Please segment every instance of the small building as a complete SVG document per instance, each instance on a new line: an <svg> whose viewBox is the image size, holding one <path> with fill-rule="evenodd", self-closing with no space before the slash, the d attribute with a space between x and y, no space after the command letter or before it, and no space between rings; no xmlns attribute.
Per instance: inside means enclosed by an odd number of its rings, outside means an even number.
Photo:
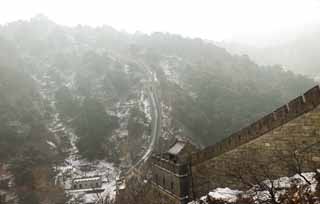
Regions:
<svg viewBox="0 0 320 204"><path fill-rule="evenodd" d="M102 180L100 176L95 176L93 177L85 177L73 179L72 184L72 188L73 190L82 189L97 189L102 187Z"/></svg>
<svg viewBox="0 0 320 204"><path fill-rule="evenodd" d="M194 146L187 142L182 141L178 141L170 147L168 151L161 155L153 155L152 158L152 182L151 182L160 198L164 203L181 204L186 204L190 199L191 192L189 192L192 184L191 181L190 156L192 152L196 150Z"/></svg>

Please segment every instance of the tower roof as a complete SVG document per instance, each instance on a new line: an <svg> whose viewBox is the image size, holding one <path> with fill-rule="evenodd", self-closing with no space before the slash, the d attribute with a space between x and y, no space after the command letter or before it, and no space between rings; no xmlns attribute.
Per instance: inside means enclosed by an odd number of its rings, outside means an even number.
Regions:
<svg viewBox="0 0 320 204"><path fill-rule="evenodd" d="M186 145L186 143L181 141L178 141L166 152L173 155L178 155L181 151L182 153L182 151Z"/></svg>

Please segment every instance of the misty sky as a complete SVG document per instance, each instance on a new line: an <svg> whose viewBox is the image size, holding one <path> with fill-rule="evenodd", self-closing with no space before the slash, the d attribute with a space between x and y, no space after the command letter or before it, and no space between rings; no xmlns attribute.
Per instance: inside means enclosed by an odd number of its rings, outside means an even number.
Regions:
<svg viewBox="0 0 320 204"><path fill-rule="evenodd" d="M30 0L26 1L22 0L5 0L1 2L0 13L0 24L20 19L28 19L40 13L45 15L54 21L60 24L69 25L86 24L96 26L106 24L121 30L125 30L129 32L134 32L138 30L147 33L158 31L176 33L191 37L199 37L217 41L224 40L247 41L261 39L268 37L295 31L311 24L320 24L320 0L211 0L99 0Z"/></svg>

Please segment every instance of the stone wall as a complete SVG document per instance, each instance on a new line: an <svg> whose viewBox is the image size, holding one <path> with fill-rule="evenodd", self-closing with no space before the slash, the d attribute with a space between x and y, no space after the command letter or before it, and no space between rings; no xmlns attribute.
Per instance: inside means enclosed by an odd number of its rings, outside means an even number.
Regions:
<svg viewBox="0 0 320 204"><path fill-rule="evenodd" d="M192 164L195 165L199 164L207 160L222 154L236 148L241 145L251 141L271 131L276 128L281 126L298 117L316 108L320 103L320 87L316 86L308 91L302 96L300 96L283 106L259 120L250 125L235 133L218 143L208 147L203 150L196 153L192 155Z"/></svg>
<svg viewBox="0 0 320 204"><path fill-rule="evenodd" d="M292 154L299 154L299 159L303 158L301 163L302 171L312 170L315 166L319 167L320 159L320 87L316 86L295 99L259 120L235 133L229 137L214 145L208 147L191 155L188 162L191 169L188 183L189 191L189 197L198 198L217 187L245 188L244 183L234 176L235 172L245 169L244 167L252 168L246 171L240 172L245 179L256 173L261 179L285 176L296 173L292 166L293 161ZM153 174L155 173L164 177L174 179L174 174L179 173L177 166L170 163L165 163L158 159L155 163L162 167L153 169ZM163 192L160 187L154 186L159 192ZM175 182L180 182L176 179Z"/></svg>
<svg viewBox="0 0 320 204"><path fill-rule="evenodd" d="M231 174L242 166L247 164L256 169L256 172L263 171L265 173L275 177L284 176L295 173L290 165L293 160L293 153L299 153L300 158L303 158L302 171L308 171L316 165L320 166L320 148L320 88L317 86L306 93L249 126L232 135L218 144L207 148L202 151L198 152L192 156L192 170L195 196L197 197L211 189L218 187L229 187L242 188L244 187L239 179L235 179Z"/></svg>

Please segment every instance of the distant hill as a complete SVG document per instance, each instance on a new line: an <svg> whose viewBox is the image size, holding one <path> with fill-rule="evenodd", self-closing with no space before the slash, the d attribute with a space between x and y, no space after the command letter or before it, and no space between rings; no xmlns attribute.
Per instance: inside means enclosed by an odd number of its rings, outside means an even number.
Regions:
<svg viewBox="0 0 320 204"><path fill-rule="evenodd" d="M287 41L284 39L282 44L270 46L266 46L262 48L255 47L237 43L228 42L224 42L216 43L220 46L224 47L232 53L236 54L247 55L259 64L263 65L267 65L278 64L283 65L286 69L320 79L320 38L319 40L320 32L320 25L315 27L309 28L309 27L304 30L300 32L302 33L296 35L295 39L291 39Z"/></svg>

